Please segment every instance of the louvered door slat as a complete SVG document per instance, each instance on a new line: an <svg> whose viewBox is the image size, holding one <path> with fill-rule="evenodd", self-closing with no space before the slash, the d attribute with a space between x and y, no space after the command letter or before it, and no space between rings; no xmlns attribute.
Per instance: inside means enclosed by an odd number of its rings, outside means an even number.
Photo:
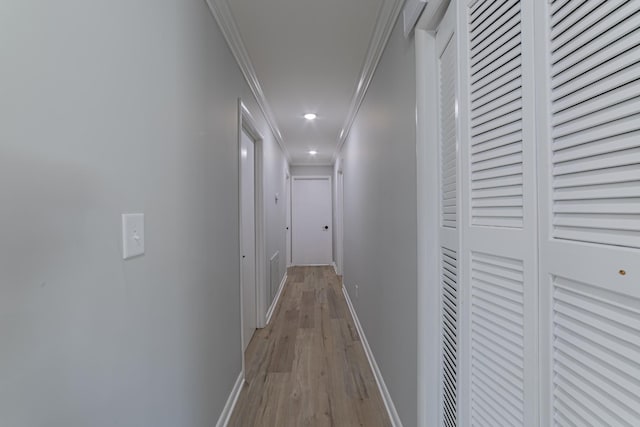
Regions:
<svg viewBox="0 0 640 427"><path fill-rule="evenodd" d="M565 7L570 4L573 0L551 0L551 11L552 15L556 15L557 14Z"/></svg>
<svg viewBox="0 0 640 427"><path fill-rule="evenodd" d="M511 194L514 195L521 194L522 178L519 174L514 174L516 175L504 176L494 179L489 179L477 180L472 183L472 189L478 192L473 194L475 198L480 200L481 196L475 197L476 194L485 195L484 191L494 190L499 191L505 188L512 188L515 194Z"/></svg>
<svg viewBox="0 0 640 427"><path fill-rule="evenodd" d="M443 400L442 405L444 425L448 427L457 427L457 410L458 346L458 298L457 267L458 263L456 251L443 247L441 251L441 274L442 328L442 335L443 351L442 355L443 383Z"/></svg>
<svg viewBox="0 0 640 427"><path fill-rule="evenodd" d="M499 121L506 123L521 119L521 112L519 103L517 99L510 100L501 100L496 107L484 114L476 116L472 120L472 132L475 134L483 133L496 127L500 126Z"/></svg>
<svg viewBox="0 0 640 427"><path fill-rule="evenodd" d="M486 152L494 149L509 145L521 143L522 139L522 134L521 130L517 129L511 133L507 133L497 137L481 143L477 143L470 147L470 152L475 156L480 156L483 160L488 157L485 158Z"/></svg>
<svg viewBox="0 0 640 427"><path fill-rule="evenodd" d="M554 91L556 101L553 120L555 126L600 110L602 106L611 105L610 98L620 102L631 100L639 96L638 89L629 83L640 78L640 46L629 52L629 55L619 56L584 74L576 76L566 83L558 86ZM563 99L570 94L571 98Z"/></svg>
<svg viewBox="0 0 640 427"><path fill-rule="evenodd" d="M621 183L630 184L637 184L637 165L628 165L626 166L620 166L613 170L609 169L604 169L575 174L556 176L553 182L553 188L558 189L556 192L564 198L572 191L572 187L580 187L575 189L577 191L584 191L588 185L595 189L600 188L600 185Z"/></svg>
<svg viewBox="0 0 640 427"><path fill-rule="evenodd" d="M564 3L563 7L555 10L552 14L552 23L555 25L559 25L562 21L566 20L568 16L575 13L582 7L585 2L583 1L579 1L569 0L568 2Z"/></svg>
<svg viewBox="0 0 640 427"><path fill-rule="evenodd" d="M597 15L598 21L589 27L589 31L583 31L580 35L563 45L558 44L558 40L554 40L552 73L554 77L575 67L583 71L599 62L601 57L605 57L609 53L601 50L605 47L615 49L621 46L631 47L633 43L633 35L628 33L631 28L636 29L638 17L631 16L638 11L638 4L634 2L629 2L619 9L610 14ZM625 20L629 20L623 25L618 25Z"/></svg>
<svg viewBox="0 0 640 427"><path fill-rule="evenodd" d="M585 7L583 12L568 15L561 25L552 18L551 57L552 86L551 93L552 182L553 236L559 239L640 248L640 133L640 3L611 1L596 7L592 4Z"/></svg>
<svg viewBox="0 0 640 427"><path fill-rule="evenodd" d="M483 125L489 124L499 118L512 113L520 111L520 106L517 97L513 99L507 99L501 97L500 94L493 93L489 96L478 99L478 106L484 106L494 101L499 101L494 103L492 107L486 109L486 112L482 113L478 112L472 119L472 125L475 134L480 131L477 129ZM514 90L519 88L517 85Z"/></svg>
<svg viewBox="0 0 640 427"><path fill-rule="evenodd" d="M520 78L520 72L521 60L520 56L516 56L502 66L502 68L497 72L492 74L488 74L485 78L477 80L477 83L471 95L472 102L491 94L508 83Z"/></svg>
<svg viewBox="0 0 640 427"><path fill-rule="evenodd" d="M554 161L559 162L564 162L592 157L606 154L610 152L616 152L631 149L637 146L637 140L640 135L640 131L635 131L632 133L628 133L621 135L617 135L604 141L589 142L568 146L569 150L563 150L559 142L557 148L553 155Z"/></svg>
<svg viewBox="0 0 640 427"><path fill-rule="evenodd" d="M540 296L541 376L543 403L540 424L560 426L602 425L631 427L640 425L640 295L637 268L640 263L640 104L640 2L632 0L557 0L550 3L536 1L539 50L535 70L540 80L538 111L540 151L540 198Z"/></svg>
<svg viewBox="0 0 640 427"><path fill-rule="evenodd" d="M471 171L474 172L484 171L510 165L517 165L521 164L522 160L522 154L520 148L516 152L508 154L498 153L494 153L494 158L489 158L485 160L474 161L471 166Z"/></svg>
<svg viewBox="0 0 640 427"><path fill-rule="evenodd" d="M517 228L522 226L523 206L521 188L507 182L522 174L522 102L520 1L511 1L493 5L487 5L483 21L474 22L473 10L471 14L470 37L471 149L471 203L472 223L477 226L497 226ZM487 192L475 193L476 188L491 189L491 184L497 189L509 186L511 194L507 198L497 195L491 198ZM483 185L475 185L480 181L485 181Z"/></svg>
<svg viewBox="0 0 640 427"><path fill-rule="evenodd" d="M521 108L518 104L521 98L520 80L515 80L505 84L504 86L487 95L472 102L473 113L472 120L477 120L482 118L493 111L507 104L516 104L516 108L512 110L517 111Z"/></svg>
<svg viewBox="0 0 640 427"><path fill-rule="evenodd" d="M576 134L581 134L586 131L590 131L598 129L604 135L619 135L625 131L619 131L619 126L624 123L638 119L638 114L633 114L633 109L640 101L640 99L631 99L633 100L623 101L615 106L573 119L571 122L555 125L552 137L556 139L560 142ZM627 127L631 131L636 130L632 124ZM581 140L587 139L581 135Z"/></svg>
<svg viewBox="0 0 640 427"><path fill-rule="evenodd" d="M508 1L496 2L481 2L475 3L480 7L476 9L472 8L470 15L470 26L473 32L471 40L472 45L478 42L478 39L486 35L486 31L487 27L506 14L513 8L514 4L517 4L517 0L506 0Z"/></svg>
<svg viewBox="0 0 640 427"><path fill-rule="evenodd" d="M610 214L631 215L639 213L638 200L625 198L621 199L611 198L600 200L591 200L575 199L558 201L554 204L556 213L562 213L566 214L575 213L589 213Z"/></svg>
<svg viewBox="0 0 640 427"><path fill-rule="evenodd" d="M591 1L583 2L580 8L572 9L572 16L567 20L567 14L564 15L564 22L559 22L554 18L553 27L551 36L555 41L558 46L562 46L579 36L586 30L593 26L603 15L607 15L616 10L619 6L623 4L628 0L609 0L605 1Z"/></svg>
<svg viewBox="0 0 640 427"><path fill-rule="evenodd" d="M568 121L573 117L580 117L592 112L598 111L609 106L637 97L637 87L633 84L640 76L640 67L636 65L618 70L593 84L572 92L564 93L562 91L563 87L560 87L559 92L555 94L555 101L552 105L552 110L556 119L555 123Z"/></svg>
<svg viewBox="0 0 640 427"><path fill-rule="evenodd" d="M563 352L567 357L576 361L576 365L579 364L584 374L589 375L601 375L601 378L606 378L610 383L605 387L612 388L611 384L617 385L608 392L614 396L618 396L628 406L633 406L636 402L628 396L640 395L640 387L627 373L622 371L617 367L612 365L606 361L602 361L585 350L586 346L590 348L597 354L598 349L590 347L585 343L577 346L561 338L558 334L559 344L563 346ZM599 367L596 373L592 367Z"/></svg>
<svg viewBox="0 0 640 427"><path fill-rule="evenodd" d="M473 404L485 407L491 418L496 420L497 425L522 425L524 420L523 376L524 356L523 280L522 263L516 260L483 253L472 253L471 267L471 319L472 323L471 360L472 395ZM507 359L509 364L492 362Z"/></svg>
<svg viewBox="0 0 640 427"><path fill-rule="evenodd" d="M474 86L472 90L476 89L495 76L502 71L507 71L504 67L510 65L520 57L520 50L514 49L511 51L505 52L503 56L496 58L494 62L486 64L484 68L476 67L471 73L474 80L478 86Z"/></svg>
<svg viewBox="0 0 640 427"><path fill-rule="evenodd" d="M477 164L492 160L496 157L502 157L515 154L520 154L521 148L518 143L521 138L517 138L513 142L487 149L483 151L478 151L475 157L475 161Z"/></svg>
<svg viewBox="0 0 640 427"><path fill-rule="evenodd" d="M475 66L488 57L495 54L502 46L507 44L511 41L519 42L520 24L518 17L517 1L512 1L513 6L509 12L493 22L487 23L487 27L482 30L486 32L480 37L472 41L471 52L471 58L472 66Z"/></svg>
<svg viewBox="0 0 640 427"><path fill-rule="evenodd" d="M483 203L483 199L501 198L519 196L521 189L518 185L511 185L513 186L496 187L492 186L487 189L477 189L475 198L479 203Z"/></svg>
<svg viewBox="0 0 640 427"><path fill-rule="evenodd" d="M454 47L450 41L440 57L440 89L441 139L441 204L442 208L441 217L442 227L457 228L457 166L455 120L455 74L450 71L455 64Z"/></svg>
<svg viewBox="0 0 640 427"><path fill-rule="evenodd" d="M521 384L524 380L522 368L523 367L513 364L511 360L508 356L508 354L496 353L495 358L491 359L495 364L499 366L512 378L514 382L518 380ZM488 346L489 342L482 340L474 340L474 345L479 348L483 349L482 356L476 356L479 357L486 357L483 355L489 353L493 350Z"/></svg>

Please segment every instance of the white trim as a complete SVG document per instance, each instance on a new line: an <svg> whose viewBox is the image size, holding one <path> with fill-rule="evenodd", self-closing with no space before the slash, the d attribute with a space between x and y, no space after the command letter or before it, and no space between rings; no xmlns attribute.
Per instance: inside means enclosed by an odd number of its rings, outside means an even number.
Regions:
<svg viewBox="0 0 640 427"><path fill-rule="evenodd" d="M419 29L427 31L435 31L439 25L450 3L450 0L429 0L420 17L414 29Z"/></svg>
<svg viewBox="0 0 640 427"><path fill-rule="evenodd" d="M342 289L350 312L353 319L368 361L373 373L392 425L394 427L402 427L402 423L396 409L373 354L363 330L358 317L345 287L343 285Z"/></svg>
<svg viewBox="0 0 640 427"><path fill-rule="evenodd" d="M342 168L342 160L338 157L335 162L334 171L335 180L334 187L334 204L333 208L334 214L334 234L335 238L334 245L335 248L334 259L336 266L336 273L339 275L343 275L344 263L344 176Z"/></svg>
<svg viewBox="0 0 640 427"><path fill-rule="evenodd" d="M273 314L278 303L285 285L288 275L286 271L285 274L282 279L275 297L271 305L267 311L266 316L266 321L265 326L269 324L271 320Z"/></svg>
<svg viewBox="0 0 640 427"><path fill-rule="evenodd" d="M358 83L349 108L346 120L338 136L339 141L332 158L332 163L334 163L348 136L351 128L371 82L398 17L401 12L405 0L396 0L394 1L383 1L369 45Z"/></svg>
<svg viewBox="0 0 640 427"><path fill-rule="evenodd" d="M285 268L291 267L292 255L292 240L291 219L292 211L291 213L292 193L292 183L289 166L286 166L285 187L286 185L285 192L286 201L285 206L285 225L286 247L286 257Z"/></svg>
<svg viewBox="0 0 640 427"><path fill-rule="evenodd" d="M250 112L240 98L238 100L238 133L237 137L238 169L238 215L239 261L242 257L242 237L241 216L242 212L241 199L241 148L242 132L246 131L254 141L255 165L255 238L256 252L255 256L256 284L256 325L259 329L265 326L267 297L266 280L266 250L265 227L263 174L263 139ZM244 333L244 308L242 278L242 267L240 262L240 286L241 340L242 372L243 378L246 372L245 368L244 345L245 340Z"/></svg>
<svg viewBox="0 0 640 427"><path fill-rule="evenodd" d="M330 175L292 175L291 177L292 181L295 180L328 180L332 183L332 176Z"/></svg>
<svg viewBox="0 0 640 427"><path fill-rule="evenodd" d="M336 275L339 275L336 263L335 262L335 261L331 263L331 265L333 268Z"/></svg>
<svg viewBox="0 0 640 427"><path fill-rule="evenodd" d="M244 376L242 372L237 376L238 377L228 398L217 422L215 427L225 427L228 425L229 421L239 397L244 383Z"/></svg>
<svg viewBox="0 0 640 427"><path fill-rule="evenodd" d="M416 64L417 138L417 176L418 282L417 293L418 309L418 364L417 368L418 390L418 426L437 425L441 399L439 394L440 364L440 317L439 268L438 264L440 257L438 249L439 235L438 231L439 219L438 204L432 200L439 200L438 179L438 114L436 101L438 93L436 81L433 76L437 75L435 34L416 28L415 33Z"/></svg>
<svg viewBox="0 0 640 427"><path fill-rule="evenodd" d="M289 163L291 160L290 155L284 144L282 136L275 119L275 117L268 103L252 63L250 57L242 40L239 30L226 0L205 0L217 22L219 27L225 38L229 47L239 66L277 142Z"/></svg>
<svg viewBox="0 0 640 427"><path fill-rule="evenodd" d="M291 167L306 166L312 166L325 167L329 167L335 165L332 163L311 163L298 162L294 163L291 163Z"/></svg>

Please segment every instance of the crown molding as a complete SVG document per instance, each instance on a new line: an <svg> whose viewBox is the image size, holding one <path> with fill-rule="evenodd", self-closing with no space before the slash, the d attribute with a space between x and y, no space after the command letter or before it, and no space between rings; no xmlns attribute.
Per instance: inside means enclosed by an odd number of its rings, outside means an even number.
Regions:
<svg viewBox="0 0 640 427"><path fill-rule="evenodd" d="M300 166L305 167L311 166L312 167L316 166L319 167L324 167L333 166L333 163L328 163L330 162L324 163L309 163L301 162L297 162L295 163L291 163L291 167L296 167Z"/></svg>
<svg viewBox="0 0 640 427"><path fill-rule="evenodd" d="M275 138L279 146L283 152L288 162L291 162L291 157L283 142L282 135L279 129L273 113L268 103L248 53L243 42L236 22L233 16L230 8L226 0L205 0L223 34L232 53L236 60Z"/></svg>
<svg viewBox="0 0 640 427"><path fill-rule="evenodd" d="M405 0L384 0L378 15L375 27L368 48L366 57L361 71L359 80L349 108L347 117L338 137L338 144L332 158L332 162L335 162L347 138L376 70L399 15L401 13Z"/></svg>

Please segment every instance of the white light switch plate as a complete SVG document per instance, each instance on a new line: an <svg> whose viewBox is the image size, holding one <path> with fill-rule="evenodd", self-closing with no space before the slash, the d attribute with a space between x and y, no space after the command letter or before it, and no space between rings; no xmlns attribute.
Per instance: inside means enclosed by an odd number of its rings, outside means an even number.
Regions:
<svg viewBox="0 0 640 427"><path fill-rule="evenodd" d="M127 259L144 254L145 250L144 239L144 214L123 214L122 217L123 245L123 259Z"/></svg>

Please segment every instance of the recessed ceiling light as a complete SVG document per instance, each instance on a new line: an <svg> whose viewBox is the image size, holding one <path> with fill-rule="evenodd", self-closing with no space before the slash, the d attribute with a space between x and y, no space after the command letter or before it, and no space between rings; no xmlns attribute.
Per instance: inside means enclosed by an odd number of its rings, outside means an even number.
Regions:
<svg viewBox="0 0 640 427"><path fill-rule="evenodd" d="M317 115L314 113L307 113L306 115L305 113L303 117L308 120L313 120L317 118Z"/></svg>
<svg viewBox="0 0 640 427"><path fill-rule="evenodd" d="M317 154L318 152L315 150L310 150L309 152L310 156L311 154L312 156Z"/></svg>

